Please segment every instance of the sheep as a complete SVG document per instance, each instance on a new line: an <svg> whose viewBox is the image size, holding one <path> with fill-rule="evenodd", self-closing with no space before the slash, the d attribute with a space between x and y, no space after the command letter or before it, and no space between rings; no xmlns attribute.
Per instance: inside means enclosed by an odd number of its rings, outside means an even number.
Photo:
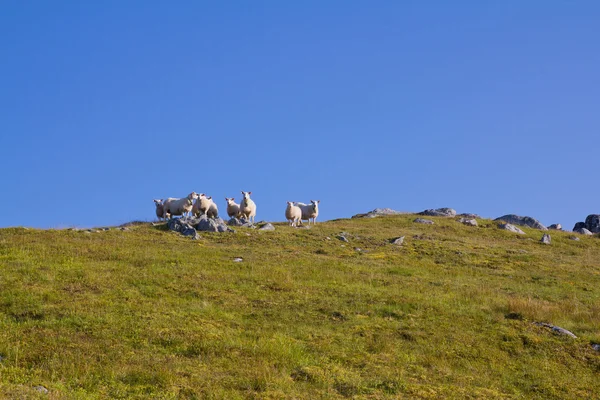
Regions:
<svg viewBox="0 0 600 400"><path fill-rule="evenodd" d="M301 218L302 216L302 212L301 208L297 206L292 202L288 201L287 203L287 207L285 212L286 220L290 221L289 222L289 225L293 227L299 225L297 224L302 224Z"/></svg>
<svg viewBox="0 0 600 400"><path fill-rule="evenodd" d="M212 199L212 197L208 197L207 198L205 194L201 194L197 196L197 200L193 207L192 212L195 215L201 215L206 214L210 218L218 218L218 209L216 204Z"/></svg>
<svg viewBox="0 0 600 400"><path fill-rule="evenodd" d="M301 220L308 220L308 224L310 225L310 219L313 218L313 224L316 224L316 219L319 213L318 206L321 200L311 200L311 204L306 204L298 202L294 204L299 207L302 211L302 215Z"/></svg>
<svg viewBox="0 0 600 400"><path fill-rule="evenodd" d="M197 196L196 192L191 192L187 197L183 198L169 198L163 201L163 217L167 218L180 215L184 217L192 211L193 201Z"/></svg>
<svg viewBox="0 0 600 400"><path fill-rule="evenodd" d="M227 213L230 218L240 218L240 205L236 203L235 202L234 198L225 198L225 199L227 203Z"/></svg>
<svg viewBox="0 0 600 400"><path fill-rule="evenodd" d="M256 214L256 205L250 198L251 192L247 192L241 191L243 197L242 201L240 205L240 213L242 217L244 217L254 223L255 218Z"/></svg>
<svg viewBox="0 0 600 400"><path fill-rule="evenodd" d="M156 199L152 200L154 201L156 208L156 215L160 221L162 220L164 216L164 212L163 201L162 199Z"/></svg>

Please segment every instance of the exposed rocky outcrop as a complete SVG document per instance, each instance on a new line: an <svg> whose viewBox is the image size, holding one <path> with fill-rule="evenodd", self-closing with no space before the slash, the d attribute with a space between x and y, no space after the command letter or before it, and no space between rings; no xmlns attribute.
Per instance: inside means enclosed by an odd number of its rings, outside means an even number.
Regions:
<svg viewBox="0 0 600 400"><path fill-rule="evenodd" d="M417 218L412 222L423 224L433 224L435 223L431 220L421 218Z"/></svg>
<svg viewBox="0 0 600 400"><path fill-rule="evenodd" d="M520 216L512 214L509 214L495 219L495 221L503 221L509 224L531 227L531 228L543 230L548 230L548 228L546 227L537 220L531 217L525 216Z"/></svg>
<svg viewBox="0 0 600 400"><path fill-rule="evenodd" d="M578 229L584 228L593 233L600 233L600 214L589 214L584 222L577 222L573 229L574 232L580 230Z"/></svg>
<svg viewBox="0 0 600 400"><path fill-rule="evenodd" d="M225 223L221 218L210 218L205 215L200 216L195 226L198 231L215 232L227 232L229 229Z"/></svg>
<svg viewBox="0 0 600 400"><path fill-rule="evenodd" d="M593 235L593 233L587 229L585 228L581 228L577 229L574 229L573 232L585 235Z"/></svg>
<svg viewBox="0 0 600 400"><path fill-rule="evenodd" d="M525 234L526 233L519 228L513 225L508 223L503 223L505 224L500 224L497 226L501 229L509 231L515 233L521 234Z"/></svg>
<svg viewBox="0 0 600 400"><path fill-rule="evenodd" d="M198 239L199 237L193 223L197 222L193 219L177 218L172 218L167 221L167 225L170 230L175 231L180 233L184 236L188 236L194 239Z"/></svg>
<svg viewBox="0 0 600 400"><path fill-rule="evenodd" d="M458 223L459 222L466 225L471 226L478 226L478 224L476 220L471 218L462 218L458 219Z"/></svg>
<svg viewBox="0 0 600 400"><path fill-rule="evenodd" d="M373 210L366 213L358 214L357 214L351 217L354 218L372 218L382 216L393 215L404 214L408 214L407 212L403 212L394 210L389 208L377 208Z"/></svg>
<svg viewBox="0 0 600 400"><path fill-rule="evenodd" d="M418 213L418 215L429 216L450 217L454 217L456 216L456 212L454 209L450 208L439 208L437 209L428 209Z"/></svg>
<svg viewBox="0 0 600 400"><path fill-rule="evenodd" d="M552 230L562 230L562 225L560 224L553 224L547 227L549 228L547 229Z"/></svg>
<svg viewBox="0 0 600 400"><path fill-rule="evenodd" d="M543 235L540 241L545 244L551 244L551 238L549 234L543 234Z"/></svg>
<svg viewBox="0 0 600 400"><path fill-rule="evenodd" d="M468 213L461 213L456 216L470 219L481 219L481 218L478 214Z"/></svg>

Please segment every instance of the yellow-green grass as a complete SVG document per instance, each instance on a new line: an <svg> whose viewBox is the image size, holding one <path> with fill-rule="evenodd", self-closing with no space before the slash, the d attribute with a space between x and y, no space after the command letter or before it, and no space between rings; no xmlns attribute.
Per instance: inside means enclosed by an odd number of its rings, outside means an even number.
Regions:
<svg viewBox="0 0 600 400"><path fill-rule="evenodd" d="M580 236L580 241L569 240L571 233L551 231L552 245L539 243L543 232L525 228L526 236L499 230L493 221L479 220L479 227L467 227L451 219L433 218L435 225L413 224L414 215L330 221L305 230L277 224L274 232L238 228L236 233L204 233L198 242L150 224L135 225L128 231L113 230L94 233L64 230L0 229L0 398L101 399L105 398L216 399L258 398L279 399L357 398L564 399L600 398L600 354L590 344L600 340L600 238ZM560 336L532 322L547 322L572 331L579 338ZM390 238L406 236L402 247L389 244ZM335 238L342 231L348 232L349 244ZM33 388L40 384L50 391L45 395Z"/></svg>

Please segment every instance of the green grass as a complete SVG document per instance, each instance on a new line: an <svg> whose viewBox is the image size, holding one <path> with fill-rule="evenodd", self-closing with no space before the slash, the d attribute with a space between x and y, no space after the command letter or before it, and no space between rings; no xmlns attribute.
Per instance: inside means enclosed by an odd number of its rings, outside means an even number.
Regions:
<svg viewBox="0 0 600 400"><path fill-rule="evenodd" d="M236 233L204 234L197 242L149 224L138 225L125 232L118 230L94 233L14 228L0 230L0 386L0 398L100 399L105 398L215 399L346 398L567 399L600 398L600 354L589 345L600 341L600 238L582 236L580 241L569 240L570 233L551 231L552 245L539 244L542 232L525 228L526 237L502 231L490 220L479 220L480 227L467 227L451 219L436 218L433 226L412 223L414 215L330 221L304 231L277 224L275 233L238 228ZM560 336L531 322L548 322L574 332L578 339ZM403 234L406 238L402 247L391 245L388 240ZM341 230L349 233L350 244L335 238ZM40 384L50 391L42 395L33 388Z"/></svg>

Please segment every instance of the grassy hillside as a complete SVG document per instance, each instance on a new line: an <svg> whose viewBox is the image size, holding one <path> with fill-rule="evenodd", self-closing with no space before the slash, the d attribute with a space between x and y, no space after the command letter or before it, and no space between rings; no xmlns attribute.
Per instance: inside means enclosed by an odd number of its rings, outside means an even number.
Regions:
<svg viewBox="0 0 600 400"><path fill-rule="evenodd" d="M331 221L303 231L278 224L275 233L238 228L236 233L204 234L197 242L149 224L98 233L10 228L0 232L0 398L98 399L103 398L219 399L256 398L280 399L352 398L563 399L600 398L600 354L590 344L600 341L600 238L582 236L580 241L569 240L570 233L552 232L552 245L538 243L542 232L525 228L526 237L502 231L491 221L479 220L480 227L467 227L451 219L433 218L435 226L414 224L412 215L368 219ZM532 322L549 322L574 332L578 339L558 335ZM388 239L405 235L403 247L390 245ZM351 243L343 243L335 237L344 230ZM40 384L50 391L44 395L33 388Z"/></svg>

